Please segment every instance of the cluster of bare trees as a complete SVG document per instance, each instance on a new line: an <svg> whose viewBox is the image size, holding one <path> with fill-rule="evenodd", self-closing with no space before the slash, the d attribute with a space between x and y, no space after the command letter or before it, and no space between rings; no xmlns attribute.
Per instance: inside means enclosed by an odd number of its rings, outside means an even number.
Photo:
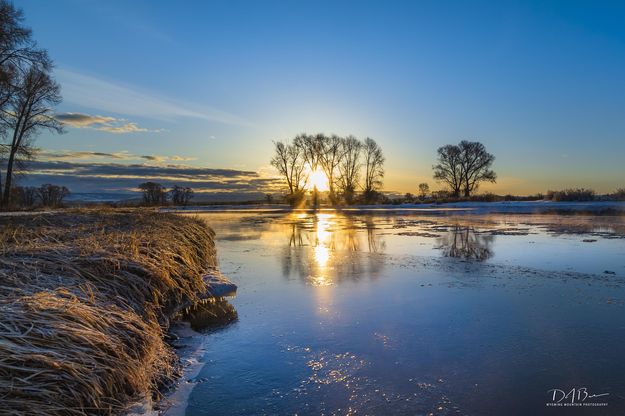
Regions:
<svg viewBox="0 0 625 416"><path fill-rule="evenodd" d="M54 116L53 108L61 102L60 87L51 76L52 63L45 50L38 48L29 29L23 26L23 13L6 0L0 0L0 161L6 168L3 179L0 171L0 188L2 195L1 201L2 206L8 206L11 200L14 174L23 167L23 163L33 158L34 153L33 140L43 129L62 134L62 126Z"/></svg>
<svg viewBox="0 0 625 416"><path fill-rule="evenodd" d="M24 208L30 208L39 205L44 207L55 208L61 206L64 199L71 194L69 189L64 186L62 186L51 184L44 184L39 187L27 187L15 186L11 188L11 203Z"/></svg>
<svg viewBox="0 0 625 416"><path fill-rule="evenodd" d="M194 191L190 187L186 187L174 185L169 193L171 200L174 205L187 205L194 196Z"/></svg>
<svg viewBox="0 0 625 416"><path fill-rule="evenodd" d="M434 174L434 178L447 186L451 192L451 196L456 197L462 196L469 197L478 187L481 182L496 182L496 173L490 169L495 159L494 155L487 152L485 147L482 143L463 140L457 145L446 145L438 149L438 163L433 166Z"/></svg>
<svg viewBox="0 0 625 416"><path fill-rule="evenodd" d="M158 183L152 182L146 182L139 185L139 190L140 188L142 192L143 202L146 205L161 205L165 204L167 199L167 195L166 190L164 186Z"/></svg>
<svg viewBox="0 0 625 416"><path fill-rule="evenodd" d="M328 179L328 196L331 203L336 204L342 201L348 204L355 203L357 190L362 190L362 197L365 202L373 202L378 197L384 175L383 165L385 160L382 150L375 140L367 137L363 142L352 136L342 137L334 135L329 136L322 134L310 135L302 134L295 137L292 142L275 142L275 153L271 163L284 178L288 191L287 200L292 204L297 204L303 199L309 187L308 182L310 173L320 169ZM317 189L311 189L315 195Z"/></svg>
<svg viewBox="0 0 625 416"><path fill-rule="evenodd" d="M38 188L38 196L43 206L55 208L60 206L64 198L69 197L70 192L65 186L61 186L50 184L45 184Z"/></svg>
<svg viewBox="0 0 625 416"><path fill-rule="evenodd" d="M150 206L161 205L165 205L169 199L175 205L187 205L194 196L194 192L190 187L186 187L175 185L169 191L161 184L153 182L146 182L139 185L139 188L142 192L143 203Z"/></svg>

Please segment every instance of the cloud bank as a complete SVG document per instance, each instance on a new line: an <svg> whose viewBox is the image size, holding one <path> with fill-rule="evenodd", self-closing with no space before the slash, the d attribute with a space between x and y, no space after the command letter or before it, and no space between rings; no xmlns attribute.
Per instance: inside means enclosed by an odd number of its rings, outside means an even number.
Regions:
<svg viewBox="0 0 625 416"><path fill-rule="evenodd" d="M101 162L114 160L115 161L141 161L145 160L158 163L192 161L198 159L194 157L188 157L176 155L171 156L155 155L137 155L127 152L129 151L111 152L85 151L57 150L53 150L45 149L38 152L39 157L45 160L57 161L61 160L66 161L74 161L78 160L85 161L99 161Z"/></svg>
<svg viewBox="0 0 625 416"><path fill-rule="evenodd" d="M114 192L136 192L139 184L148 181L158 182L167 187L175 185L191 187L198 194L224 193L241 195L280 192L281 180L269 177L264 177L253 171L208 168L169 164L164 166L137 164L110 163L87 163L58 160L42 160L29 162L27 173L19 178L19 184L23 186L39 186L45 182L67 186L73 193ZM102 154L123 158L124 154Z"/></svg>

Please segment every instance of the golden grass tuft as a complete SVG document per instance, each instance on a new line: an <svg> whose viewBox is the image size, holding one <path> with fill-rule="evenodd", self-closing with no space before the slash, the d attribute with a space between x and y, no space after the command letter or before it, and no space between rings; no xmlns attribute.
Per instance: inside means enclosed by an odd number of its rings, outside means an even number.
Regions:
<svg viewBox="0 0 625 416"><path fill-rule="evenodd" d="M206 288L201 276L216 266L212 229L199 219L145 210L74 210L59 213L30 216L0 217L0 385L0 400L3 414L28 415L83 414L115 414L123 411L130 402L155 392L158 384L170 380L173 375L175 357L163 340L163 333L171 313L182 303L194 303Z"/></svg>

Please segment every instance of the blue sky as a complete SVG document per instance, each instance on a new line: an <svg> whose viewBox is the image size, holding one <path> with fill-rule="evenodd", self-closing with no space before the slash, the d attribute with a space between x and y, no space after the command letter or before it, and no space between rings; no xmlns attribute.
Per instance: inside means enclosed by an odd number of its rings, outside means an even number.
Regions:
<svg viewBox="0 0 625 416"><path fill-rule="evenodd" d="M56 64L56 76L63 88L64 101L58 113L78 113L92 117L77 120L64 136L43 135L37 140L43 156L74 163L176 165L255 172L260 177L270 176L271 140L288 139L301 132L320 132L374 137L382 146L387 157L385 189L416 192L417 184L426 180L436 190L431 171L437 147L465 139L481 140L497 158L494 167L499 175L498 183L483 190L524 194L571 186L589 186L603 193L625 186L625 30L625 2L580 2L312 1L191 1L181 2L161 1L21 0L14 3L25 11L26 21L40 45L48 49Z"/></svg>

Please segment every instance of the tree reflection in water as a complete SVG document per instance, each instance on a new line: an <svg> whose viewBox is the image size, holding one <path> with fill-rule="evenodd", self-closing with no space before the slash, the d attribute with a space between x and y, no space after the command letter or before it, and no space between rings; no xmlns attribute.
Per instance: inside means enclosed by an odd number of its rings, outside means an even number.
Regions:
<svg viewBox="0 0 625 416"><path fill-rule="evenodd" d="M324 212L308 214L293 214L287 221L285 228L289 234L288 243L284 250L282 258L282 272L285 277L297 277L317 286L327 286L347 279L358 280L364 277L378 277L383 268L385 244L376 227L373 219L368 217L356 217Z"/></svg>
<svg viewBox="0 0 625 416"><path fill-rule="evenodd" d="M473 227L463 226L457 224L452 226L450 230L443 236L438 238L438 249L441 249L444 256L447 257L459 258L467 260L484 261L492 257L493 255L492 245L494 241L494 236L489 234L483 234L475 231Z"/></svg>

